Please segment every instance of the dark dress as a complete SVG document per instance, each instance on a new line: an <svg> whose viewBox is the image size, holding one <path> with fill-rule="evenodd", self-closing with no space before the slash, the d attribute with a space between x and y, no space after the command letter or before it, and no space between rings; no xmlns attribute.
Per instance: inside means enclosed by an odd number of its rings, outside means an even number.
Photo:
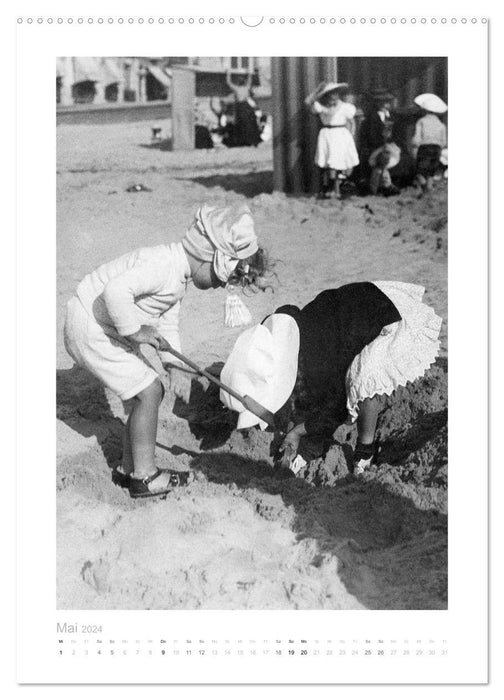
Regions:
<svg viewBox="0 0 504 700"><path fill-rule="evenodd" d="M369 156L372 152L386 143L391 140L393 124L391 118L382 121L377 110L371 112L367 115L362 123L359 135L360 142L363 152L365 151Z"/></svg>
<svg viewBox="0 0 504 700"><path fill-rule="evenodd" d="M425 177L430 177L435 175L439 171L441 166L440 162L441 150L441 146L433 144L426 145L422 145L418 148L416 164L417 173Z"/></svg>
<svg viewBox="0 0 504 700"><path fill-rule="evenodd" d="M251 146L257 146L261 141L260 131L255 112L253 107L246 101L235 102L234 109L234 123L233 128L229 135L223 139L223 143L228 147Z"/></svg>
<svg viewBox="0 0 504 700"><path fill-rule="evenodd" d="M389 118L382 121L377 109L368 113L361 125L359 132L359 140L361 161L367 163L369 157L373 151L390 141L392 136L393 121Z"/></svg>
<svg viewBox="0 0 504 700"><path fill-rule="evenodd" d="M401 320L401 316L392 302L380 289L370 282L347 284L339 288L324 291L301 310L292 306L280 307L275 313L286 313L292 316L298 324L300 335L300 345L298 367L298 380L293 398L301 403L305 426L309 435L325 437L330 437L347 416L346 374L354 358L381 333L383 327Z"/></svg>
<svg viewBox="0 0 504 700"><path fill-rule="evenodd" d="M195 127L195 149L212 149L214 146L209 129L205 126L196 124Z"/></svg>

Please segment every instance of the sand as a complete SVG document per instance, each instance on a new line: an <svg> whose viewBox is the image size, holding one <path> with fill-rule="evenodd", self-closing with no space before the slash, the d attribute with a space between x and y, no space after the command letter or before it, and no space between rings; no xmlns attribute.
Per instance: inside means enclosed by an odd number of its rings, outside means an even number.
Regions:
<svg viewBox="0 0 504 700"><path fill-rule="evenodd" d="M420 200L411 189L389 199L351 197L341 202L318 202L308 197L294 198L272 192L272 159L270 147L178 153L149 148L150 122L119 125L58 127L58 159L57 516L57 601L59 609L443 609L447 607L447 234L445 182ZM278 283L274 293L255 294L246 301L257 321L284 303L306 304L322 289L358 280L400 279L426 286L426 299L443 318L441 357L424 378L384 401L378 429L381 446L378 463L360 480L348 473L356 431L343 425L327 455L319 457L317 444L303 445L309 464L296 476L273 468L272 434L253 429L241 434L234 429L237 418L220 404L216 389L205 380L194 378L188 407L168 393L161 410L157 454L161 466L194 470L194 482L161 500L133 502L125 491L111 482L111 470L121 462L121 432L127 409L84 370L74 367L64 349L61 334L65 304L83 275L101 263L134 248L179 239L197 206L205 201L216 203L246 201L253 211L259 235L277 262ZM182 345L188 355L206 367L224 360L240 330L223 328L223 291L199 292L192 287L184 300L181 315ZM129 185L142 183L152 191L127 194Z"/></svg>

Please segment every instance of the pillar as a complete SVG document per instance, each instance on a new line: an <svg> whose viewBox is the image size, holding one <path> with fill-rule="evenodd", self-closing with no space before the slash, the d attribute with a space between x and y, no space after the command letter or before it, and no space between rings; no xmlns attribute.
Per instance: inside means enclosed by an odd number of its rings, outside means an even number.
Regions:
<svg viewBox="0 0 504 700"><path fill-rule="evenodd" d="M146 102L146 76L147 70L142 65L138 69L138 100L141 104Z"/></svg>
<svg viewBox="0 0 504 700"><path fill-rule="evenodd" d="M73 105L72 89L74 78L73 59L70 57L65 57L62 59L63 67L63 74L61 77L60 105L64 106Z"/></svg>
<svg viewBox="0 0 504 700"><path fill-rule="evenodd" d="M172 67L172 150L181 150L194 149L195 145L195 130L194 101L196 88L195 71L179 67Z"/></svg>
<svg viewBox="0 0 504 700"><path fill-rule="evenodd" d="M314 163L314 158L317 136L319 128L317 116L311 114L304 102L307 95L313 91L321 81L337 81L337 59L333 57L278 57L272 59L273 137L274 175L274 189L290 193L312 193L316 191L318 176Z"/></svg>
<svg viewBox="0 0 504 700"><path fill-rule="evenodd" d="M94 85L95 89L95 96L94 94L93 104L102 104L106 102L105 97L105 84L103 80L97 80Z"/></svg>

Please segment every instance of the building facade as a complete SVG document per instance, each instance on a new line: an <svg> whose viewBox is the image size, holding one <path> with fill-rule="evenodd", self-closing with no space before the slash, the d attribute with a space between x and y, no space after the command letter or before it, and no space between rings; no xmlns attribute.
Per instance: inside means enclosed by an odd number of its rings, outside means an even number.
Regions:
<svg viewBox="0 0 504 700"><path fill-rule="evenodd" d="M59 57L56 63L56 96L57 104L63 107L79 104L105 105L109 103L121 103L126 102L141 103L171 100L172 66L177 65L191 66L210 75L224 76L228 70L234 73L254 73L255 93L260 97L271 95L271 71L269 58L243 57ZM220 81L220 90L224 83Z"/></svg>

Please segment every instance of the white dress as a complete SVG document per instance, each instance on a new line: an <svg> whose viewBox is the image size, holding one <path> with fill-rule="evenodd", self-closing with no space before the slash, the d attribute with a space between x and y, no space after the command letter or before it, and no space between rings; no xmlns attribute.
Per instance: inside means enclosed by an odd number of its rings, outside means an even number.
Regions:
<svg viewBox="0 0 504 700"><path fill-rule="evenodd" d="M442 320L431 307L422 302L425 290L422 286L395 281L387 282L373 282L393 303L401 316L401 320L384 327L380 335L363 349L354 359L346 374L347 407L352 423L357 418L359 402L366 398L384 394L389 395L400 386L404 386L422 376L434 362L439 353L439 336Z"/></svg>
<svg viewBox="0 0 504 700"><path fill-rule="evenodd" d="M341 171L350 169L358 165L359 160L354 140L352 135L346 126L347 122L355 117L356 109L353 104L340 101L335 107L325 107L315 100L312 106L314 112L318 114L323 126L319 131L315 158L315 164L321 168Z"/></svg>

